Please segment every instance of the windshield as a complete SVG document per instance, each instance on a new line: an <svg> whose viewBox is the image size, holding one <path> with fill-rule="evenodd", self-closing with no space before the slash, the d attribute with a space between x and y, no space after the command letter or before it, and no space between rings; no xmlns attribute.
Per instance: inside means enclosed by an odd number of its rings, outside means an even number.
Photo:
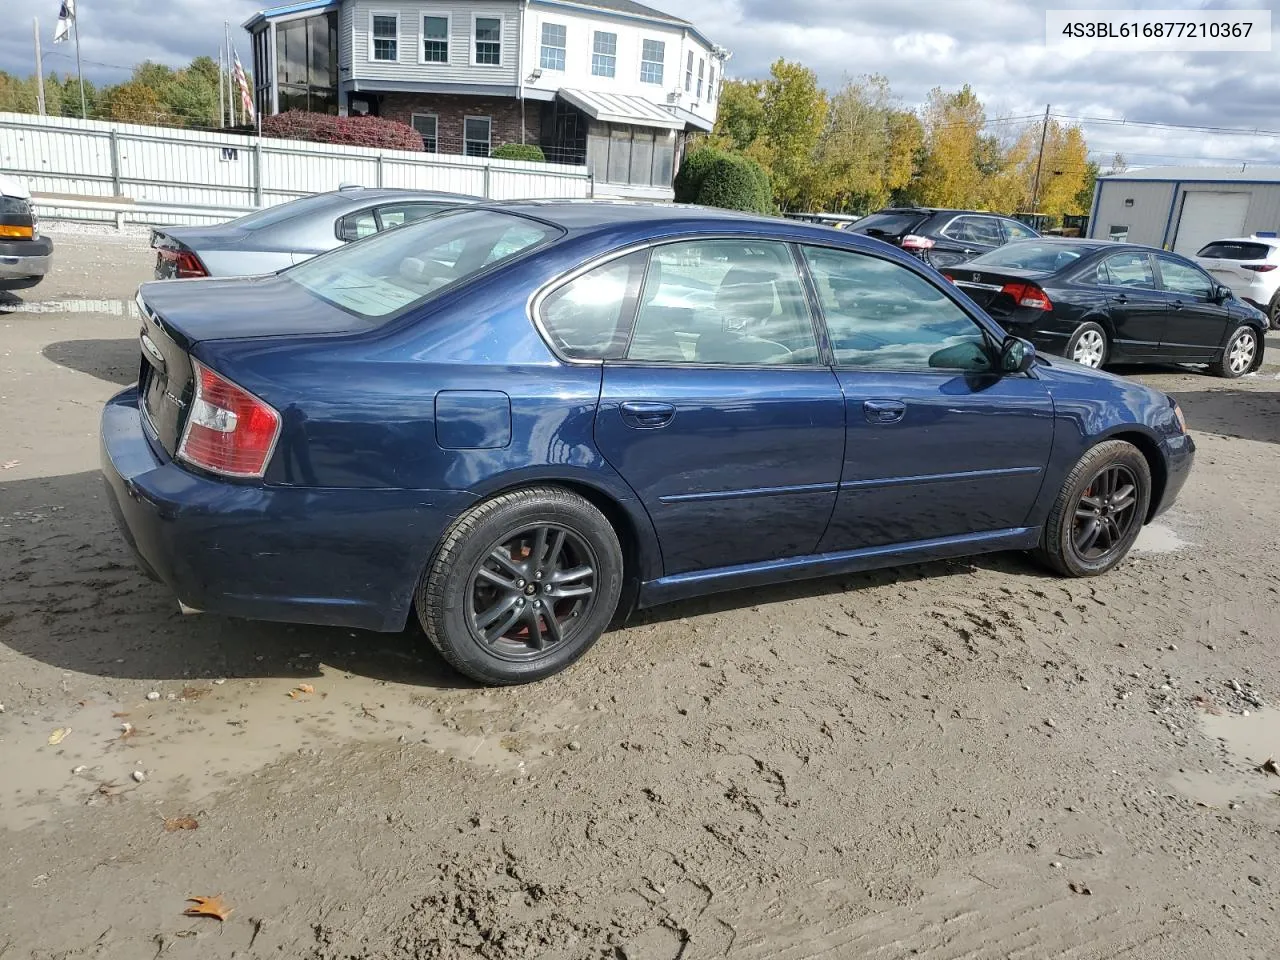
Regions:
<svg viewBox="0 0 1280 960"><path fill-rule="evenodd" d="M291 218L319 210L338 202L341 198L329 193L323 193L310 196L265 208L227 222L225 226L248 230L256 230L271 226Z"/></svg>
<svg viewBox="0 0 1280 960"><path fill-rule="evenodd" d="M858 221L849 228L852 232L861 233L875 237L882 236L896 237L908 233L926 218L926 213L913 211L885 212L872 214Z"/></svg>
<svg viewBox="0 0 1280 960"><path fill-rule="evenodd" d="M963 268L1002 267L1048 272L1056 272L1073 264L1093 249L1089 246L1056 242L1032 241L1015 241L965 262Z"/></svg>
<svg viewBox="0 0 1280 960"><path fill-rule="evenodd" d="M402 310L425 303L445 287L469 279L494 264L506 261L558 235L556 228L515 215L489 210L452 210L386 232L309 260L282 273L320 298L364 318L386 318Z"/></svg>

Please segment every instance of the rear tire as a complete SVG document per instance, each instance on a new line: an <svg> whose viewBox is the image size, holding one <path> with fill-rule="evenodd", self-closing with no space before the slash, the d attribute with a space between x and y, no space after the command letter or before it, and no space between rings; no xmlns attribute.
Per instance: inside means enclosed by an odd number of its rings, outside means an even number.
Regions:
<svg viewBox="0 0 1280 960"><path fill-rule="evenodd" d="M1073 577L1095 576L1108 572L1123 560L1140 532L1148 513L1152 488L1150 466L1141 451L1125 441L1113 440L1103 442L1087 451L1067 477L1045 524L1041 542L1035 553L1039 560L1060 574Z"/></svg>
<svg viewBox="0 0 1280 960"><path fill-rule="evenodd" d="M1270 302L1267 311L1270 329L1275 330L1280 330L1280 292L1279 290Z"/></svg>
<svg viewBox="0 0 1280 960"><path fill-rule="evenodd" d="M416 610L424 632L445 660L464 675L485 684L506 685L536 681L563 670L587 652L609 625L616 610L623 586L624 566L619 538L607 518L589 501L560 487L539 486L503 494L480 504L456 521L444 537L416 592Z"/></svg>
<svg viewBox="0 0 1280 960"><path fill-rule="evenodd" d="M1065 352L1065 357L1092 369L1101 369L1108 359L1109 345L1106 331L1096 322L1085 322L1074 332L1068 342Z"/></svg>
<svg viewBox="0 0 1280 960"><path fill-rule="evenodd" d="M1258 331L1249 326L1240 326L1233 332L1220 356L1209 366L1210 372L1217 376L1230 379L1239 378L1254 369L1260 342Z"/></svg>

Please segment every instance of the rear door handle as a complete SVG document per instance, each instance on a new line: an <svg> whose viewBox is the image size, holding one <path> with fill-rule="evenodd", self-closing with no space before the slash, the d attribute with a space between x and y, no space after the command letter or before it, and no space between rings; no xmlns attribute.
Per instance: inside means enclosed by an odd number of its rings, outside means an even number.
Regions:
<svg viewBox="0 0 1280 960"><path fill-rule="evenodd" d="M874 424L891 424L899 422L904 418L906 406L904 402L892 400L868 400L864 402L864 414L867 421Z"/></svg>
<svg viewBox="0 0 1280 960"><path fill-rule="evenodd" d="M671 403L648 401L623 401L620 405L620 413L625 423L636 429L652 429L664 427L674 419L675 407Z"/></svg>
<svg viewBox="0 0 1280 960"><path fill-rule="evenodd" d="M1129 300L1128 296L1124 294L1121 294L1113 298L1114 302L1121 304L1127 304Z"/></svg>
<svg viewBox="0 0 1280 960"><path fill-rule="evenodd" d="M1178 300L1174 300L1172 306L1172 310L1179 311L1184 309L1184 305L1182 301Z"/></svg>

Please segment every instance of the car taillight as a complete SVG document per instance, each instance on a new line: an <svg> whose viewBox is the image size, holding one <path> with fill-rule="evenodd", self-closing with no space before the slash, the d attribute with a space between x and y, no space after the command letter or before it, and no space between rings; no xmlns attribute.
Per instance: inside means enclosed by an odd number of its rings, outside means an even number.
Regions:
<svg viewBox="0 0 1280 960"><path fill-rule="evenodd" d="M194 252L186 250L175 250L171 248L158 248L157 252L161 258L175 265L175 277L180 278L197 278L210 276L208 272Z"/></svg>
<svg viewBox="0 0 1280 960"><path fill-rule="evenodd" d="M901 248L909 250L926 250L930 249L936 244L932 238L909 234L902 237L901 242Z"/></svg>
<svg viewBox="0 0 1280 960"><path fill-rule="evenodd" d="M1240 264L1241 267L1246 270L1262 273L1269 272L1277 268L1277 264Z"/></svg>
<svg viewBox="0 0 1280 960"><path fill-rule="evenodd" d="M179 457L194 465L213 472L232 477L261 477L264 473L279 433L281 419L279 413L268 404L193 359L196 377L193 400L178 452Z"/></svg>
<svg viewBox="0 0 1280 960"><path fill-rule="evenodd" d="M1053 304L1045 292L1033 283L1006 283L1000 293L1010 295L1019 306L1046 311L1053 310Z"/></svg>

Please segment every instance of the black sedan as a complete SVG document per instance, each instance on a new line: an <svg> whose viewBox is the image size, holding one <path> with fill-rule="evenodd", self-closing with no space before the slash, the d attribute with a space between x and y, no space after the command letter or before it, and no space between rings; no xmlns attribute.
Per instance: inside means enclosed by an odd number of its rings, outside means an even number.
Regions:
<svg viewBox="0 0 1280 960"><path fill-rule="evenodd" d="M1042 238L1011 243L942 273L1014 335L1030 340L1042 351L1063 355L1094 369L1115 361L1207 364L1214 374L1235 379L1261 366L1267 320L1261 312L1240 300L1187 258L1155 248L1104 241Z"/></svg>

